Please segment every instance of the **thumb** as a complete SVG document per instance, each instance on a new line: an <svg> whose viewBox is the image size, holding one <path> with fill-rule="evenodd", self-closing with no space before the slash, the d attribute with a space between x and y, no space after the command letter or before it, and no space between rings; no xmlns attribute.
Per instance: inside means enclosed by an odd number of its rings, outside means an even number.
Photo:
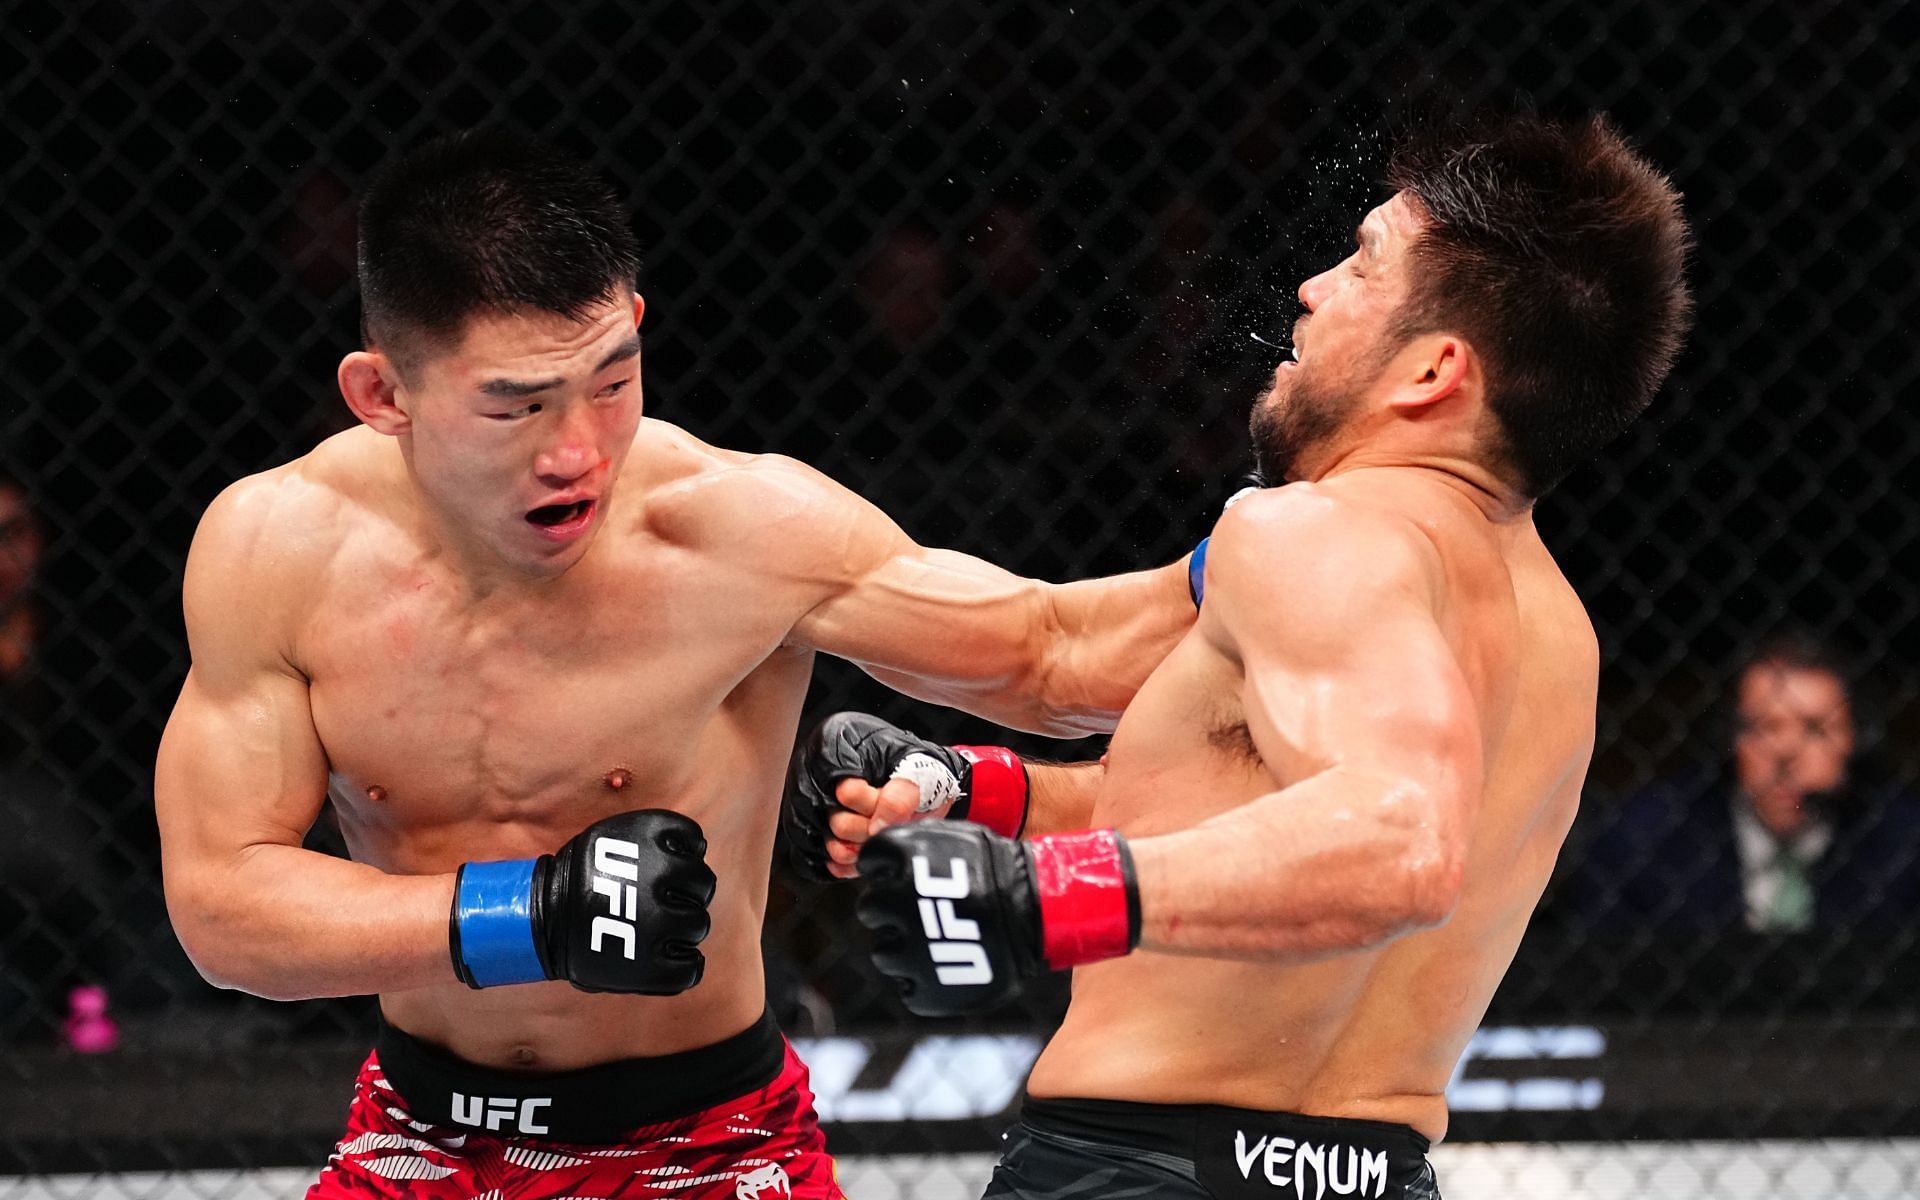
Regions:
<svg viewBox="0 0 1920 1200"><path fill-rule="evenodd" d="M871 813L868 830L870 837L888 827L914 820L921 797L920 785L906 779L896 778L889 781L877 794L877 801Z"/></svg>

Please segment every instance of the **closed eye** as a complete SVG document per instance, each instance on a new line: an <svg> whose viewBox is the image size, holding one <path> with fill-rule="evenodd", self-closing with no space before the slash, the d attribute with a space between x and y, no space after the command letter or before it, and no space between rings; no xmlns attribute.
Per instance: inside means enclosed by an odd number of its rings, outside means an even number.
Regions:
<svg viewBox="0 0 1920 1200"><path fill-rule="evenodd" d="M539 413L543 407L541 403L532 403L513 410L501 413L489 413L483 414L489 419L497 421L511 421L521 419Z"/></svg>

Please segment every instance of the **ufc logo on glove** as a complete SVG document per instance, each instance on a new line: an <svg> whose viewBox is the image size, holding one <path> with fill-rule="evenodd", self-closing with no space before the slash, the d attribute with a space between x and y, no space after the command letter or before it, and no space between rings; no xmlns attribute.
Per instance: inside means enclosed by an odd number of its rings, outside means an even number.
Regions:
<svg viewBox="0 0 1920 1200"><path fill-rule="evenodd" d="M965 860L958 858L949 859L949 875L934 876L929 858L917 855L912 859L914 883L923 929L928 939L930 958L938 965L936 973L941 985L972 986L992 983L994 978L976 921L958 915L953 903L970 895L969 874Z"/></svg>
<svg viewBox="0 0 1920 1200"><path fill-rule="evenodd" d="M596 916L592 923L589 947L593 953L603 952L602 939L609 936L621 940L623 957L632 961L636 954L636 931L633 923L637 910L640 847L632 841L603 837L595 840L593 891L607 898L611 916ZM616 880L628 880L624 886Z"/></svg>

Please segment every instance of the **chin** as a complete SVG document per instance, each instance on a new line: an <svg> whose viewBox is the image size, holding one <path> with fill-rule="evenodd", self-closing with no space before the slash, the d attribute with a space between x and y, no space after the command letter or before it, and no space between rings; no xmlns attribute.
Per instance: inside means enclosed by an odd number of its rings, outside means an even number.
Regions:
<svg viewBox="0 0 1920 1200"><path fill-rule="evenodd" d="M591 538L583 538L576 542L558 547L540 547L530 550L524 545L499 549L499 557L513 570L533 578L553 578L565 573L585 557Z"/></svg>

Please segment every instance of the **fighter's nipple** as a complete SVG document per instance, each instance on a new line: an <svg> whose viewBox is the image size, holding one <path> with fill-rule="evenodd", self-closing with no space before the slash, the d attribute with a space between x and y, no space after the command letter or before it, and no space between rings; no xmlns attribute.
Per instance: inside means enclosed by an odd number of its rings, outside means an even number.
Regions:
<svg viewBox="0 0 1920 1200"><path fill-rule="evenodd" d="M605 783L611 790L618 791L625 789L632 781L632 773L624 768L615 768L607 773L604 778Z"/></svg>
<svg viewBox="0 0 1920 1200"><path fill-rule="evenodd" d="M387 797L386 789L378 785L372 785L367 788L365 793L369 801L377 803L384 801Z"/></svg>

